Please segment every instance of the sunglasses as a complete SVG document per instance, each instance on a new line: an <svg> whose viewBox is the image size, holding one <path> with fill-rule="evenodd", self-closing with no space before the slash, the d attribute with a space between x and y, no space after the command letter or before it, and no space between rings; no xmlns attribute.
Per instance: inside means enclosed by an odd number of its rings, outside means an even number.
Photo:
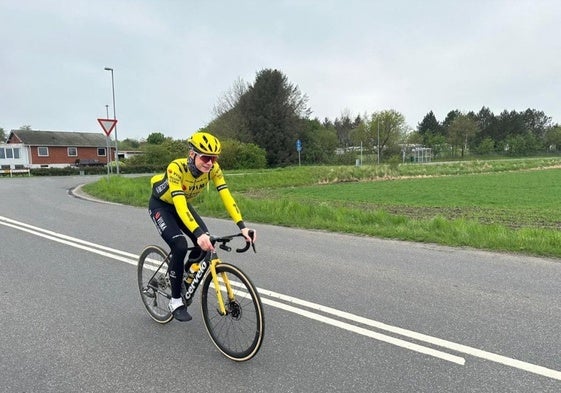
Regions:
<svg viewBox="0 0 561 393"><path fill-rule="evenodd" d="M210 162L214 163L217 159L217 156L201 155L200 153L198 156L202 162L206 163Z"/></svg>

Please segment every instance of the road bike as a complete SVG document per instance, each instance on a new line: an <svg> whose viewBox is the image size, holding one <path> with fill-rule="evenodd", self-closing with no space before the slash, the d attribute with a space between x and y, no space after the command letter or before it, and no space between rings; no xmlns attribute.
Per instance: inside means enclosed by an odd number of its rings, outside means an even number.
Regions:
<svg viewBox="0 0 561 393"><path fill-rule="evenodd" d="M191 267L192 277L186 271L182 286L182 297L186 306L191 305L196 291L202 283L200 302L204 323L210 338L221 353L230 359L240 362L248 360L255 356L262 344L264 335L264 323L263 308L258 292L249 278L236 266L221 261L216 252L209 251L196 261L188 260L186 265ZM171 298L171 287L168 271L170 253L155 244L145 248L139 257L137 271L139 289L142 301L150 317L157 322L163 324L170 322L174 317L167 307ZM218 237L211 236L212 245L219 244L219 248L229 252L232 248L227 244L237 237L243 237L242 233ZM245 247L235 249L239 253L247 251L251 245L255 253L255 244L247 241ZM187 283L187 277L192 278L191 282ZM196 247L191 247L187 250L192 250Z"/></svg>

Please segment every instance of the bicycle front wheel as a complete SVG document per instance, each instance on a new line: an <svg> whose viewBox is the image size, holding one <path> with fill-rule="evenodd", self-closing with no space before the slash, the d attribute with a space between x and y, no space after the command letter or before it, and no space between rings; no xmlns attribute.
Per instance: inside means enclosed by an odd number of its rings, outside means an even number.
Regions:
<svg viewBox="0 0 561 393"><path fill-rule="evenodd" d="M204 322L208 333L215 346L227 357L235 361L246 361L252 358L258 351L262 343L264 334L264 321L262 304L256 289L248 277L237 267L227 264L217 264L216 270L219 281L219 288L226 310L226 315L221 315L218 304L217 290L214 286L211 273L207 274L202 288L201 299L201 305ZM229 299L224 282L224 278L228 281L234 293L233 299Z"/></svg>
<svg viewBox="0 0 561 393"><path fill-rule="evenodd" d="M139 258L137 269L137 273L138 285L142 301L150 317L159 323L165 324L169 322L173 319L173 315L169 310L168 305L171 298L171 287L168 275L167 276L169 258L168 253L158 246L149 246L144 249Z"/></svg>

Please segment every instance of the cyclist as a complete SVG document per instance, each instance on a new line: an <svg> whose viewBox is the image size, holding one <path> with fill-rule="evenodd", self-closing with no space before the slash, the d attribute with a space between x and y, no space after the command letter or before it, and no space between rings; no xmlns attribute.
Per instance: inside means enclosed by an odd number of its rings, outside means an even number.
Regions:
<svg viewBox="0 0 561 393"><path fill-rule="evenodd" d="M221 168L216 161L221 152L221 144L217 138L207 132L197 132L188 139L189 149L188 157L174 160L168 165L165 173L156 175L151 178L152 193L149 203L149 213L161 236L171 249L171 256L169 266L169 274L171 285L172 297L169 303L169 308L176 320L183 321L190 321L191 317L181 297L181 288L183 276L183 268L188 269L192 261L200 260L204 255L204 251L214 250L210 240L207 226L191 205L191 201L200 194L212 179L227 211L248 242L255 241L255 231L251 239L249 235L249 229L245 226L241 213L226 184ZM187 252L188 244L185 234L189 237L196 248L189 254L188 263L184 267L184 262Z"/></svg>

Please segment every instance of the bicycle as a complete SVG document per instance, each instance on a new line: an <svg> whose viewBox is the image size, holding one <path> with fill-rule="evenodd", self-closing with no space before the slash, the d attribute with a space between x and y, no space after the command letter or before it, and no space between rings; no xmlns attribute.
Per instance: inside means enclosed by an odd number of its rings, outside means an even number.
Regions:
<svg viewBox="0 0 561 393"><path fill-rule="evenodd" d="M249 278L238 268L231 264L222 262L216 252L209 251L196 261L186 261L196 273L191 282L186 286L185 275L182 286L182 296L186 307L191 304L198 288L202 283L201 308L205 326L211 340L221 353L230 359L239 362L246 361L255 356L262 344L264 335L264 323L263 308L258 292ZM168 272L168 262L171 254L157 245L148 245L139 256L137 271L139 291L144 305L150 317L158 323L165 324L172 320L173 316L167 307L171 297L171 287ZM219 248L229 252L232 248L227 244L236 237L243 237L242 233L218 237L210 236L213 246L219 242ZM246 252L251 245L255 253L255 244L247 241L245 247L236 249L238 253ZM188 250L195 249L191 246Z"/></svg>

